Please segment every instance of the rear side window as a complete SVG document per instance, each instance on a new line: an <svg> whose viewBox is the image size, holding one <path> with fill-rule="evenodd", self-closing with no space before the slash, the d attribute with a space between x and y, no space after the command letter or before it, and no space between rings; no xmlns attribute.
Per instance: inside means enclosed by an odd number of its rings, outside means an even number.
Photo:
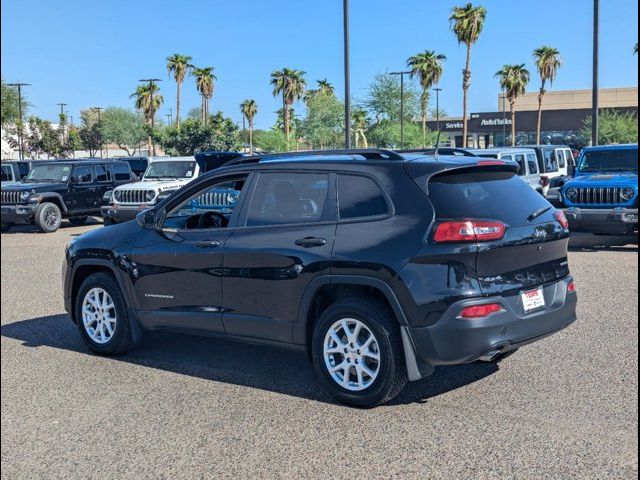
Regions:
<svg viewBox="0 0 640 480"><path fill-rule="evenodd" d="M538 168L537 159L535 154L527 154L527 162L530 174L538 174Z"/></svg>
<svg viewBox="0 0 640 480"><path fill-rule="evenodd" d="M385 215L388 213L388 206L383 193L377 183L371 179L363 176L355 175L348 175L340 174L338 177L338 192L339 214L341 220L378 216Z"/></svg>
<svg viewBox="0 0 640 480"><path fill-rule="evenodd" d="M97 182L107 182L111 181L111 173L107 165L97 165L96 168L96 178Z"/></svg>
<svg viewBox="0 0 640 480"><path fill-rule="evenodd" d="M75 183L93 183L92 166L78 166L74 169L73 178Z"/></svg>
<svg viewBox="0 0 640 480"><path fill-rule="evenodd" d="M516 154L515 157L515 161L517 162L519 170L518 175L522 176L526 175L525 160L525 156L522 154ZM506 156L502 158L506 159Z"/></svg>
<svg viewBox="0 0 640 480"><path fill-rule="evenodd" d="M113 173L115 181L123 181L130 180L131 177L129 168L125 165L121 164L113 165Z"/></svg>
<svg viewBox="0 0 640 480"><path fill-rule="evenodd" d="M533 212L543 207L549 206L548 202L539 194L512 172L480 169L476 168L459 172L437 175L428 183L429 197L435 208L437 217L441 219L461 219L468 218L492 220L499 220L510 226L523 225L527 223L527 217Z"/></svg>
<svg viewBox="0 0 640 480"><path fill-rule="evenodd" d="M553 149L545 149L543 152L544 158L545 172L557 172L559 169L558 164L558 160L556 156L556 151Z"/></svg>
<svg viewBox="0 0 640 480"><path fill-rule="evenodd" d="M556 155L558 160L559 168L563 169L566 168L566 164L565 151L563 150L556 150Z"/></svg>
<svg viewBox="0 0 640 480"><path fill-rule="evenodd" d="M329 185L328 174L316 173L261 173L251 202L246 223L247 226L262 226L306 223L322 221L325 217L325 208L327 204Z"/></svg>
<svg viewBox="0 0 640 480"><path fill-rule="evenodd" d="M13 180L13 178L11 166L7 165L2 165L1 170L1 179L4 183L4 181L9 181Z"/></svg>

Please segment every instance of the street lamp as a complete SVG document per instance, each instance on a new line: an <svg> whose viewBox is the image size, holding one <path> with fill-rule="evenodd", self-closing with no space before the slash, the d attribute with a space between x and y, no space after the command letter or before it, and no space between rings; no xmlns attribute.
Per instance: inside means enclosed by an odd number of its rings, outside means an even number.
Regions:
<svg viewBox="0 0 640 480"><path fill-rule="evenodd" d="M154 93L154 84L163 80L156 78L148 78L146 79L140 79L139 82L144 82L149 84L150 94L150 102L152 111L151 122L151 127L153 131L155 124L155 108L153 95ZM151 137L152 143L152 156L156 156L155 143L153 136Z"/></svg>
<svg viewBox="0 0 640 480"><path fill-rule="evenodd" d="M101 126L101 113L102 107L92 107L91 110L97 111L98 115L98 124L99 130ZM100 156L102 159L104 155L103 150L102 134L101 129L100 132Z"/></svg>
<svg viewBox="0 0 640 480"><path fill-rule="evenodd" d="M404 148L404 75L411 74L411 71L400 71L396 72L391 72L390 75L400 75L400 149Z"/></svg>
<svg viewBox="0 0 640 480"><path fill-rule="evenodd" d="M24 159L23 144L23 136L22 132L23 126L22 105L21 98L21 88L24 86L31 86L31 84L18 82L19 83L12 83L7 85L9 86L16 87L18 91L18 97L19 103L18 101L19 113L19 120L20 124L18 130L19 157L21 161Z"/></svg>
<svg viewBox="0 0 640 480"><path fill-rule="evenodd" d="M598 145L599 119L599 103L598 80L599 47L599 0L594 0L593 9L593 48L592 99L592 125L591 138L593 147Z"/></svg>
<svg viewBox="0 0 640 480"><path fill-rule="evenodd" d="M351 149L351 113L350 90L350 75L349 28L349 0L343 0L343 22L344 44L344 60L345 104L345 109L344 113L345 119L345 149Z"/></svg>
<svg viewBox="0 0 640 480"><path fill-rule="evenodd" d="M503 146L506 146L506 89L507 88L503 89L502 99L503 119Z"/></svg>
<svg viewBox="0 0 640 480"><path fill-rule="evenodd" d="M442 90L442 88L435 88L432 90L436 92L436 121L438 136L438 142L439 144L440 123L440 119L439 98L439 94ZM440 147L436 144L436 148Z"/></svg>

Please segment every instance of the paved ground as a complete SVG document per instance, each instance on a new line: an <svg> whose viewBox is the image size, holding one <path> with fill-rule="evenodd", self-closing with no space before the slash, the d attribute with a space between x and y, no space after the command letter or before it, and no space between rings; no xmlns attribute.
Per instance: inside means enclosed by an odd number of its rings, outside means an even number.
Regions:
<svg viewBox="0 0 640 480"><path fill-rule="evenodd" d="M564 332L523 349L497 366L482 364L437 369L431 378L412 384L393 404L366 411L336 405L321 389L305 357L296 353L198 338L154 334L134 353L113 359L90 356L64 312L59 277L64 246L71 237L93 227L68 228L51 235L22 232L2 234L1 254L2 478L329 478L391 478L637 478L638 374L638 250L632 247L572 251L570 258L580 295L579 321Z"/></svg>

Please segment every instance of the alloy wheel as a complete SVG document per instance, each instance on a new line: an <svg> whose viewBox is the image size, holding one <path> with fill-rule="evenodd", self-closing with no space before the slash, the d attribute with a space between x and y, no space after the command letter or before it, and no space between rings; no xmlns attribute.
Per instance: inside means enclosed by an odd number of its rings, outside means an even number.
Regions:
<svg viewBox="0 0 640 480"><path fill-rule="evenodd" d="M85 331L91 340L98 344L105 344L112 338L115 331L117 320L117 316L114 302L108 292L101 288L97 287L88 291L84 298L82 306L82 320Z"/></svg>

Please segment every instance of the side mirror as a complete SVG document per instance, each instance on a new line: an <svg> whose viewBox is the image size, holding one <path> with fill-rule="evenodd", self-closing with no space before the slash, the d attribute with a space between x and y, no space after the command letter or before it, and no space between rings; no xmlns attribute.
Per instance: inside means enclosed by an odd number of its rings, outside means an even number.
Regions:
<svg viewBox="0 0 640 480"><path fill-rule="evenodd" d="M136 220L139 225L143 228L147 229L151 229L155 228L156 224L156 210L152 208L148 209L142 211L136 215Z"/></svg>

